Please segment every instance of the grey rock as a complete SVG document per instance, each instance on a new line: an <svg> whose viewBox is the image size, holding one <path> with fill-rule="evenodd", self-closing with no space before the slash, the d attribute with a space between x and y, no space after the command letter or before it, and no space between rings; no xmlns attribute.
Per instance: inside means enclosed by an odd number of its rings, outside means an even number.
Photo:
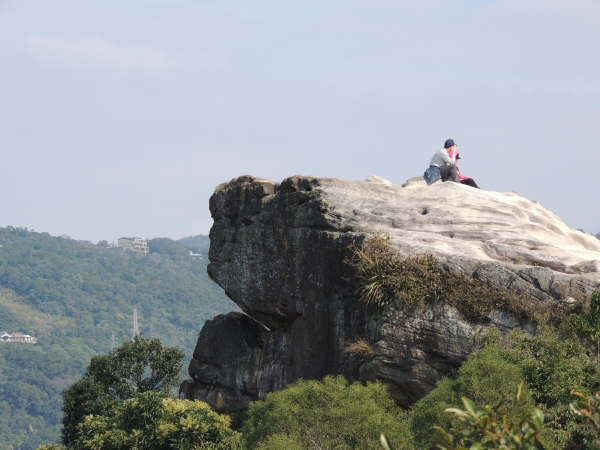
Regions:
<svg viewBox="0 0 600 450"><path fill-rule="evenodd" d="M238 410L247 408L252 400L263 397L269 392L285 387L279 383L286 378L282 372L286 367L286 351L283 332L270 332L262 325L246 315L234 312L226 315L220 315L206 322L201 331L188 371L193 382L183 383L182 388L185 398L203 398L219 410ZM262 367L261 371L255 370L266 360L270 361L268 367Z"/></svg>
<svg viewBox="0 0 600 450"><path fill-rule="evenodd" d="M584 300L600 285L600 241L566 226L560 219L537 203L513 193L488 192L453 183L440 183L427 187L419 176L400 187L372 175L367 182L301 176L290 177L279 183L244 175L217 187L209 202L214 223L210 233L209 275L245 313L231 313L208 321L203 328L189 369L192 380L181 384L182 397L203 399L221 410L245 409L249 402L300 379L319 379L329 374L342 374L350 380L382 380L400 405L408 406L431 390L444 375L457 369L491 326L503 331L532 326L521 322L508 311L493 311L482 324L467 323L453 307L437 303L411 313L391 307L382 312L366 307L359 301L352 267L345 262L351 255L348 245L361 242L372 231L389 233L393 247L403 255L426 253L435 255L443 269L474 277L494 287L567 309ZM343 354L343 348L358 336L368 338L376 355L369 362Z"/></svg>

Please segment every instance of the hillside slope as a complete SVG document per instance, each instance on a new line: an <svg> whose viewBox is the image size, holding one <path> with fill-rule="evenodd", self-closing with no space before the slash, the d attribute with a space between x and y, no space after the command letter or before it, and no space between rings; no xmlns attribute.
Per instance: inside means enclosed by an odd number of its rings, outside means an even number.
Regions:
<svg viewBox="0 0 600 450"><path fill-rule="evenodd" d="M183 256L157 253L145 256L55 237L18 228L0 228L0 331L22 331L38 336L38 344L0 343L0 449L16 448L33 449L40 444L56 440L61 416L61 391L82 374L91 356L110 350L112 334L119 343L131 338L133 307L138 309L141 330L147 337L158 337L167 345L183 348L189 361L202 322L218 314L237 309L206 275L206 260L191 260ZM185 247L171 240L170 250L180 245L183 255L189 253Z"/></svg>

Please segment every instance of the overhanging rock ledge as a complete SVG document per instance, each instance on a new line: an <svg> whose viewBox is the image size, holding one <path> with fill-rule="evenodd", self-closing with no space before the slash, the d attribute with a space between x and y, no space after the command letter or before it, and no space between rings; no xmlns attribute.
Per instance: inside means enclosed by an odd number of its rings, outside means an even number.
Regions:
<svg viewBox="0 0 600 450"><path fill-rule="evenodd" d="M493 311L483 323L467 323L454 308L438 302L411 314L392 308L375 312L367 310L357 297L353 268L345 262L350 256L349 244L362 241L369 232L389 233L392 246L403 255L432 253L446 271L460 272L496 288L566 308L586 300L600 285L600 240L567 227L559 218L536 202L515 194L484 191L453 183L442 183L427 187L415 179L400 187L373 176L366 182L295 175L280 183L243 175L217 187L209 202L214 224L210 231L209 275L244 312L217 316L203 326L189 369L192 379L181 384L181 396L203 400L220 410L232 411L246 408L250 402L299 379L320 379L329 374L342 374L351 380L379 380L387 384L395 400L405 408L429 392L444 375L458 368L472 350L479 337L489 326L504 330L526 326L507 311ZM371 361L361 361L343 354L344 346L360 335L370 342L375 354Z"/></svg>

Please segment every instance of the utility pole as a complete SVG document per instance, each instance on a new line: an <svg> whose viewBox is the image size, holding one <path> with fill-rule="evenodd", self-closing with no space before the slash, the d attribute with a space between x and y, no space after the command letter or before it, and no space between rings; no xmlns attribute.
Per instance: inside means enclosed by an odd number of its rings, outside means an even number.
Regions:
<svg viewBox="0 0 600 450"><path fill-rule="evenodd" d="M137 308L134 308L133 313L133 338L134 340L136 336L140 334L139 329L138 319Z"/></svg>

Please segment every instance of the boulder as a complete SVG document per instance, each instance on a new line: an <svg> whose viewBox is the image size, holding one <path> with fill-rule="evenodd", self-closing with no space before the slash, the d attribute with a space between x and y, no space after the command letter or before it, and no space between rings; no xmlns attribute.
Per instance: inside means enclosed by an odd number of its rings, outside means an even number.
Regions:
<svg viewBox="0 0 600 450"><path fill-rule="evenodd" d="M528 297L542 306L570 308L586 300L600 285L600 240L571 228L537 202L509 193L485 191L454 183L440 183L427 187L419 176L400 187L373 175L365 182L295 175L279 183L246 175L218 186L210 200L212 218L209 275L244 312L215 317L204 325L189 370L192 380L181 384L182 397L203 399L220 410L244 409L251 402L300 379L320 379L329 374L342 374L351 380L379 380L388 384L395 400L405 408L429 392L444 375L457 369L490 326L504 331L533 325L506 311L492 311L482 323L470 323L453 307L440 302L410 312L393 306L384 309L366 308L358 295L354 268L346 262L353 255L348 247L376 231L390 235L392 247L402 255L434 254L443 270L474 278L496 289ZM359 336L368 340L375 355L367 360L344 353L345 346Z"/></svg>

